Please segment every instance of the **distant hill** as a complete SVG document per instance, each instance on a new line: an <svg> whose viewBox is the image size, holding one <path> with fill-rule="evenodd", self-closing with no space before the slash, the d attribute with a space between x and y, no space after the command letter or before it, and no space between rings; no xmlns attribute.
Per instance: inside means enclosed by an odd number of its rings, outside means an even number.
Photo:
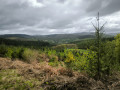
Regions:
<svg viewBox="0 0 120 90"><path fill-rule="evenodd" d="M54 43L60 44L61 43L69 43L69 42L81 40L86 39L94 38L95 36L95 34L94 33L86 32L81 32L83 33L79 33L67 34L58 34L44 35L33 35L19 34L10 34L0 35L0 38L11 39L19 40L26 41L35 41L40 40L49 42Z"/></svg>
<svg viewBox="0 0 120 90"><path fill-rule="evenodd" d="M3 34L5 35L0 35L0 37L4 38L15 37L28 38L32 37L30 35L22 34Z"/></svg>
<svg viewBox="0 0 120 90"><path fill-rule="evenodd" d="M83 32L85 33L80 33L66 34L59 34L45 35L38 35L34 36L36 39L43 40L54 43L59 43L57 44L62 43L69 43L69 42L78 40L90 38L94 38L94 36L95 38L94 33L93 33Z"/></svg>
<svg viewBox="0 0 120 90"><path fill-rule="evenodd" d="M27 41L31 41L32 40L33 41L34 40L32 36L24 34L3 34L5 35L0 35L0 38L8 39L17 40Z"/></svg>

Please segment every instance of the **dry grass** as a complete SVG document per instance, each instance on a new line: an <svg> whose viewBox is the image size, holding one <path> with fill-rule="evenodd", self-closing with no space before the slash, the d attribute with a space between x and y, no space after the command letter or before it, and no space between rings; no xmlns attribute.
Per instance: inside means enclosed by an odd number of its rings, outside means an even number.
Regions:
<svg viewBox="0 0 120 90"><path fill-rule="evenodd" d="M48 63L49 59L48 57L45 53L41 53L39 56L42 62L43 61L47 61Z"/></svg>
<svg viewBox="0 0 120 90"><path fill-rule="evenodd" d="M21 83L19 84L26 83L25 81L28 81L27 87L24 88L30 89L29 84L35 87L31 87L37 90L43 88L43 90L53 90L54 87L54 90L68 90L70 88L72 90L102 90L100 89L105 90L107 86L110 90L119 90L120 88L120 81L119 74L115 74L119 76L114 77L114 81L113 80L113 78L111 79L113 82L110 84L108 83L108 85L103 84L101 81L95 81L94 79L90 78L85 74L81 74L81 73L70 70L65 68L61 66L60 66L56 68L49 65L48 62L45 61L40 63L36 62L29 63L29 64L18 60L12 61L10 59L4 58L0 58L0 74L3 74L3 72L1 71L5 70L7 71L5 75L9 75L8 72L10 70L14 70L18 72L16 72L18 77L15 78L15 75L12 76L14 77L8 76L3 76L0 82L4 82L5 84L5 81L8 82L7 84L9 84L9 81L11 80L15 81L16 79L23 80L19 82ZM116 77L117 79L116 81L115 79ZM6 77L10 77L10 80L9 78ZM108 82L110 81L110 78L109 80ZM12 75L11 73L10 75ZM11 83L13 83L12 81ZM6 80L7 79L9 80Z"/></svg>

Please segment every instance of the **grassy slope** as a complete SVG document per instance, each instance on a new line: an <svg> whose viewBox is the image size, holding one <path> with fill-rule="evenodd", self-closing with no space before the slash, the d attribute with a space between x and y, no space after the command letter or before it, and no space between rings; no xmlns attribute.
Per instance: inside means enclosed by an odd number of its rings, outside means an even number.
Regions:
<svg viewBox="0 0 120 90"><path fill-rule="evenodd" d="M35 90L69 90L67 89L76 90L96 90L106 89L105 83L104 85L101 81L95 81L94 79L87 77L87 75L72 71L66 69L62 67L59 67L57 68L49 66L47 62L38 63L34 63L36 62L30 64L26 63L23 62L18 60L14 61L12 61L8 59L4 58L0 58L0 90L8 89L11 90L26 90L30 89ZM117 90L119 88L120 82L119 83L120 77L115 77L112 79L111 77L111 84L107 84L108 87L106 87L113 90Z"/></svg>

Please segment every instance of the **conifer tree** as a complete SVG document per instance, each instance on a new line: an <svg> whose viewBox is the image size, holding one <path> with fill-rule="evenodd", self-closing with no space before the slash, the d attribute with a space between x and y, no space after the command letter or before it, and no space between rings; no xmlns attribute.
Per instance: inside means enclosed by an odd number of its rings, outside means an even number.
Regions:
<svg viewBox="0 0 120 90"><path fill-rule="evenodd" d="M97 21L97 25L95 26L92 22L92 24L95 29L96 42L96 46L97 50L96 48L97 58L97 69L96 67L97 71L97 77L98 75L97 79L100 79L101 75L100 76L101 68L101 63L100 59L101 55L100 56L101 52L100 53L101 49L101 40L103 32L104 25L107 23L104 23L101 27L100 24L100 20L99 13L98 11L98 15L96 19Z"/></svg>

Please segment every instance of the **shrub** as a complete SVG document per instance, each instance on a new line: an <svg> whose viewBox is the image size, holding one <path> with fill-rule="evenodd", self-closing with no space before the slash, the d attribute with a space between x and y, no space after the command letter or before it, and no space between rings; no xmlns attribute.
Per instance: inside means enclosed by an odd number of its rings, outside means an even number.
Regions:
<svg viewBox="0 0 120 90"><path fill-rule="evenodd" d="M65 57L65 53L63 52L59 52L58 55L58 60L60 61L64 61Z"/></svg>
<svg viewBox="0 0 120 90"><path fill-rule="evenodd" d="M120 64L120 34L117 34L115 37L115 42L116 46L115 44L115 49L116 59L119 64Z"/></svg>
<svg viewBox="0 0 120 90"><path fill-rule="evenodd" d="M65 61L64 61L67 68L71 69L72 68L71 65L75 60L75 58L72 52L68 52L66 53L65 51Z"/></svg>
<svg viewBox="0 0 120 90"><path fill-rule="evenodd" d="M50 58L49 61L49 65L55 67L59 65L58 58L58 57L54 55L50 55L52 56L48 58Z"/></svg>
<svg viewBox="0 0 120 90"><path fill-rule="evenodd" d="M38 53L36 50L26 49L25 49L22 55L23 60L29 63L37 59Z"/></svg>
<svg viewBox="0 0 120 90"><path fill-rule="evenodd" d="M5 57L7 57L12 58L13 50L10 48L8 48L6 54L5 52Z"/></svg>
<svg viewBox="0 0 120 90"><path fill-rule="evenodd" d="M74 61L75 60L74 56L72 52L68 52L66 55L65 63L66 61L66 63L70 63Z"/></svg>
<svg viewBox="0 0 120 90"><path fill-rule="evenodd" d="M22 56L26 48L21 47L20 51L19 52L19 58L22 59L23 59L23 56Z"/></svg>
<svg viewBox="0 0 120 90"><path fill-rule="evenodd" d="M8 47L5 45L0 45L0 56L4 57L7 52Z"/></svg>
<svg viewBox="0 0 120 90"><path fill-rule="evenodd" d="M57 61L55 62L49 62L49 65L53 67L57 67L59 64L59 62Z"/></svg>
<svg viewBox="0 0 120 90"><path fill-rule="evenodd" d="M13 48L12 59L20 58L19 57L21 48L20 47L16 48L18 47L11 47Z"/></svg>
<svg viewBox="0 0 120 90"><path fill-rule="evenodd" d="M58 61L58 57L54 55L51 55L49 62L53 62Z"/></svg>

